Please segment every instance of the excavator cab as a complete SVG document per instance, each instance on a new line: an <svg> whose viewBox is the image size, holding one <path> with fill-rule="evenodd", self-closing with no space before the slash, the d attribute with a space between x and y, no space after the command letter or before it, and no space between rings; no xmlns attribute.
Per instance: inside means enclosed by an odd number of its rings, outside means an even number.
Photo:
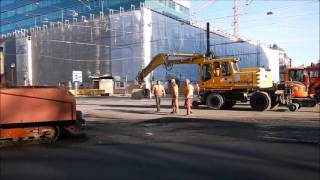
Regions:
<svg viewBox="0 0 320 180"><path fill-rule="evenodd" d="M211 61L207 61L203 63L200 64L200 86L204 88L212 88L212 87L216 88L229 89L233 87L234 85L234 74L240 71L239 70L239 69L236 61L229 60L217 61L213 60Z"/></svg>
<svg viewBox="0 0 320 180"><path fill-rule="evenodd" d="M288 77L289 81L294 81L304 83L305 75L305 70L303 69L292 69L288 71Z"/></svg>
<svg viewBox="0 0 320 180"><path fill-rule="evenodd" d="M308 97L309 75L308 77L307 71L303 68L289 68L285 74L285 80L286 84L292 87L292 91L294 99L295 98L303 98Z"/></svg>

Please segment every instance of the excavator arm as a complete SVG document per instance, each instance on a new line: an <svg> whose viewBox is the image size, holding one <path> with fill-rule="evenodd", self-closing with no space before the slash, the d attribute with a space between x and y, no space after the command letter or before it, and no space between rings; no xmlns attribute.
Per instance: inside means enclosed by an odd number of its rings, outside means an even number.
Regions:
<svg viewBox="0 0 320 180"><path fill-rule="evenodd" d="M144 81L144 78L149 75L152 71L158 67L158 66L163 65L167 68L168 68L175 64L199 64L204 61L204 56L200 54L167 54L161 53L153 57L153 58L147 66L138 73L137 80L140 85L142 85ZM174 57L174 59L173 60L169 60L169 57ZM178 57L182 58L184 59L175 59Z"/></svg>

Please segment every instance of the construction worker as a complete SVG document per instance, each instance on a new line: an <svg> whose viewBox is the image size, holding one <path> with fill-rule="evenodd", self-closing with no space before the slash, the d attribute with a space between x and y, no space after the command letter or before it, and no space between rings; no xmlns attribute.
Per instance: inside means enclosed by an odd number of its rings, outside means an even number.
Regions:
<svg viewBox="0 0 320 180"><path fill-rule="evenodd" d="M170 113L178 113L179 109L178 96L179 92L178 91L178 85L176 84L175 79L171 79L170 84L170 92L172 99L172 112Z"/></svg>
<svg viewBox="0 0 320 180"><path fill-rule="evenodd" d="M199 96L200 94L200 87L198 83L196 83L195 88L196 95Z"/></svg>
<svg viewBox="0 0 320 180"><path fill-rule="evenodd" d="M194 88L190 83L190 80L188 79L186 79L185 84L185 105L184 103L186 110L186 115L190 115L191 113L191 107L193 98L193 94Z"/></svg>
<svg viewBox="0 0 320 180"><path fill-rule="evenodd" d="M215 77L219 77L221 72L220 66L218 62L215 62L214 65L214 70L213 68L214 74Z"/></svg>
<svg viewBox="0 0 320 180"><path fill-rule="evenodd" d="M152 88L152 92L155 96L156 104L157 108L157 112L159 112L160 111L161 97L164 97L165 96L165 92L164 88L161 84L159 80L157 81L156 82L156 86L155 84Z"/></svg>

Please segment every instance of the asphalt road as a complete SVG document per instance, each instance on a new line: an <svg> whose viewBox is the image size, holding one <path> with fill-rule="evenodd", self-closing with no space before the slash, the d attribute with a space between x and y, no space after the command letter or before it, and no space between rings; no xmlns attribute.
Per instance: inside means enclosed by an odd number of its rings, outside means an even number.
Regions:
<svg viewBox="0 0 320 180"><path fill-rule="evenodd" d="M169 103L167 99L163 101L164 107L160 113L155 113L154 100L132 100L128 98L77 98L77 108L83 112L87 125L82 132L74 136L62 138L54 144L45 144L33 143L13 144L1 147L0 158L0 179L197 179L275 179L320 180L320 131L319 108L303 108L296 112L290 112L283 108L265 112L254 112L246 105L237 105L233 110L219 111L210 110L205 108L194 109L192 116L184 116L183 108L178 115L170 114Z"/></svg>

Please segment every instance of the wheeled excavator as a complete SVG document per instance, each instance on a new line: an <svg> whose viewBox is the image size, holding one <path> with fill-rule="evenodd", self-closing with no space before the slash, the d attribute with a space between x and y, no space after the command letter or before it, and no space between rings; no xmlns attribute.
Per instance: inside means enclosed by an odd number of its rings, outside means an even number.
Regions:
<svg viewBox="0 0 320 180"><path fill-rule="evenodd" d="M144 82L144 78L148 76L152 71L161 65L165 65L166 69L171 69L173 65L186 64L194 64L198 65L199 71L199 76L198 83L201 89L200 100L193 102L193 105L206 105L210 108L215 109L230 109L235 105L238 100L244 102L249 101L253 110L260 111L264 111L276 107L279 103L288 106L291 111L295 111L298 109L299 105L291 101L291 88L285 85L278 86L273 84L271 72L259 67L239 69L237 64L240 59L235 57L219 58L209 57L202 54L170 54L160 53L153 58L147 66L138 73L137 80L142 87Z"/></svg>
<svg viewBox="0 0 320 180"><path fill-rule="evenodd" d="M284 83L285 83L292 86L293 91L292 96L293 102L298 103L300 108L302 106L310 107L314 107L318 102L319 104L320 86L320 64L312 64L312 65L305 67L290 67L285 69L284 78Z"/></svg>

